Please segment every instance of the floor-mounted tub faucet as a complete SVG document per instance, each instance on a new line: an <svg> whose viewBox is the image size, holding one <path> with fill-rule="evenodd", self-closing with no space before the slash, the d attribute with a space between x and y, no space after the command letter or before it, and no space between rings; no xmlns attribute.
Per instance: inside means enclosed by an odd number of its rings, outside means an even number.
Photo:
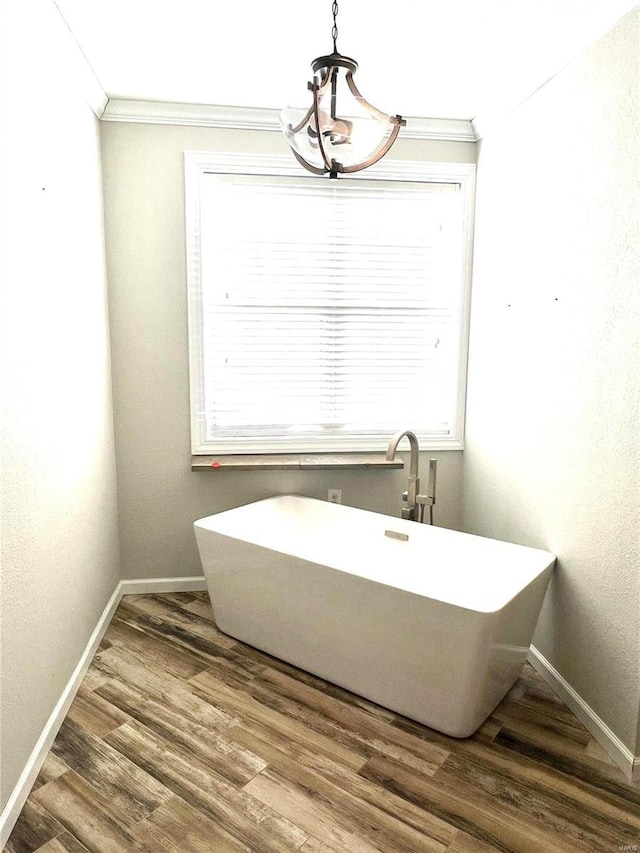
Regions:
<svg viewBox="0 0 640 853"><path fill-rule="evenodd" d="M395 457L397 447L401 439L406 436L410 445L410 466L408 488L402 495L403 505L401 513L402 518L421 522L425 522L425 506L429 506L429 516L428 523L433 524L433 507L435 503L437 460L433 458L429 460L429 474L426 494L420 494L419 461L419 446L417 436L412 432L407 430L398 432L392 436L386 454L386 459L391 462Z"/></svg>

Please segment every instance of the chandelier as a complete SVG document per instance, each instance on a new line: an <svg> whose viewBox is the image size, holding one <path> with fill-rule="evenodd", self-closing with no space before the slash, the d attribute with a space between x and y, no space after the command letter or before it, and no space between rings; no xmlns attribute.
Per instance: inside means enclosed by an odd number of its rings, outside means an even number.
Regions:
<svg viewBox="0 0 640 853"><path fill-rule="evenodd" d="M380 160L390 149L406 121L399 115L392 116L382 112L366 101L357 88L353 76L359 66L354 59L344 56L337 51L337 25L338 3L334 0L332 5L333 25L332 31L333 53L315 59L312 63L313 81L307 84L312 96L312 105L307 109L286 108L280 113L280 125L295 157L304 168L317 175L329 174L331 178L365 169Z"/></svg>

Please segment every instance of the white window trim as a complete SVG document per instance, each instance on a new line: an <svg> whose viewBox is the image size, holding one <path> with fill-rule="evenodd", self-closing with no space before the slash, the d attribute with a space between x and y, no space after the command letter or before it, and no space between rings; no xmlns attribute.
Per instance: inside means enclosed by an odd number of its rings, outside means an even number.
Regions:
<svg viewBox="0 0 640 853"><path fill-rule="evenodd" d="M200 187L203 176L210 172L243 174L300 176L300 168L290 157L195 151L184 151L186 240L190 382L191 437L193 455L211 455L211 443L205 440L203 420L197 416L202 409L203 385L201 341L202 318L200 300L191 295L200 291L200 236L201 228ZM421 441L421 449L430 451L459 450L464 449L464 432L473 246L476 165L467 163L440 163L386 159L369 168L365 174L351 174L349 179L442 182L459 183L463 195L464 227L462 257L461 306L455 434ZM345 450L354 452L385 449L378 439L366 439ZM230 449L226 452L236 454L240 452L265 454L265 450L253 449L251 439L243 439L246 450ZM292 448L270 451L274 453L297 453ZM398 423L398 429L412 428L409 424Z"/></svg>

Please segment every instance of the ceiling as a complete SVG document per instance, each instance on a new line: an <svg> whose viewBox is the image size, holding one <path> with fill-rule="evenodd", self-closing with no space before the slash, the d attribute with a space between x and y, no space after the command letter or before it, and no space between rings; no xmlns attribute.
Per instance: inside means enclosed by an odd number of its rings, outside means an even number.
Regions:
<svg viewBox="0 0 640 853"><path fill-rule="evenodd" d="M375 0L340 0L338 18L338 50L358 61L357 83L363 95L381 110L408 116L467 119L515 106L639 4L623 0L401 0L386 4ZM279 108L306 104L310 62L314 57L331 52L331 0L229 0L223 3L212 0L54 0L109 99L131 99L226 106Z"/></svg>

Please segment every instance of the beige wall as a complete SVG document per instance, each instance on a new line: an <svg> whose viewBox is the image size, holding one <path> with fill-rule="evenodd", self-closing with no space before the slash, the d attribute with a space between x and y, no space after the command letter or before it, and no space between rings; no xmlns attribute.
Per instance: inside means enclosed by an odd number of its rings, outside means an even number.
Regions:
<svg viewBox="0 0 640 853"><path fill-rule="evenodd" d="M6 803L119 578L115 473L101 204L99 138L96 118L87 105L64 26L50 0L8 0L2 3L0 18L2 68L0 74L2 117L1 235L2 253L0 322L2 426L2 622L1 739L2 807Z"/></svg>
<svg viewBox="0 0 640 853"><path fill-rule="evenodd" d="M640 316L640 163L638 141L640 122L640 13L639 9L536 93L482 141L479 154L475 260L464 480L463 525L469 531L550 549L558 555L558 565L533 643L537 648L632 752L637 751L640 686L640 337L638 333Z"/></svg>
<svg viewBox="0 0 640 853"><path fill-rule="evenodd" d="M288 149L279 133L102 122L101 126L115 411L120 526L124 577L134 578L201 574L191 523L200 517L274 494L292 492L326 499L327 488L343 489L343 503L398 515L401 491L406 487L406 473L393 471L265 472L191 472L185 250L183 152L187 150L257 151L267 153L286 153ZM460 452L440 453L438 524L458 526L461 461ZM394 149L394 156L469 162L475 158L475 144L406 141Z"/></svg>

